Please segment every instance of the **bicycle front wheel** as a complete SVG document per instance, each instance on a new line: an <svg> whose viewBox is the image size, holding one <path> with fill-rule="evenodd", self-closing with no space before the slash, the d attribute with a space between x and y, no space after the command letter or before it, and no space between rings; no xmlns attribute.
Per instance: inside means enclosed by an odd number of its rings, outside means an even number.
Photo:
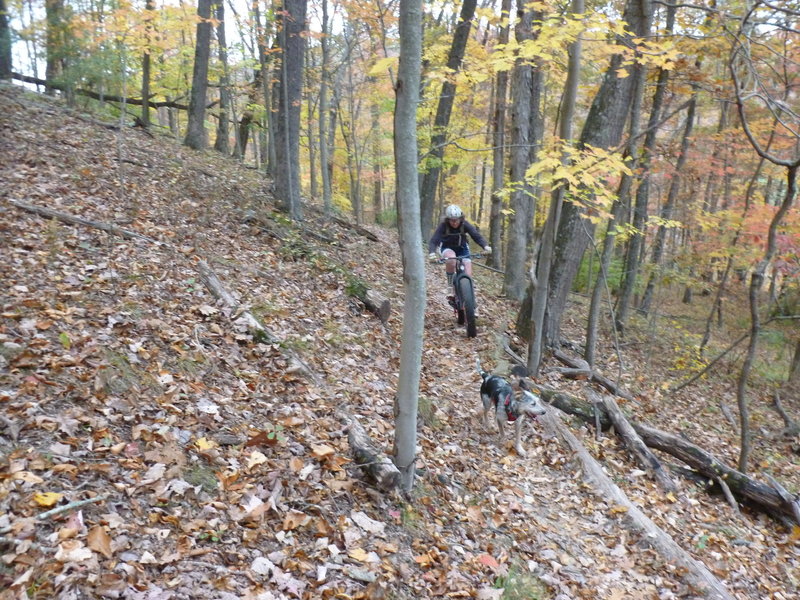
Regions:
<svg viewBox="0 0 800 600"><path fill-rule="evenodd" d="M477 330L475 314L475 297L472 282L468 277L460 278L459 284L459 295L461 299L461 304L468 337L475 337L477 334Z"/></svg>

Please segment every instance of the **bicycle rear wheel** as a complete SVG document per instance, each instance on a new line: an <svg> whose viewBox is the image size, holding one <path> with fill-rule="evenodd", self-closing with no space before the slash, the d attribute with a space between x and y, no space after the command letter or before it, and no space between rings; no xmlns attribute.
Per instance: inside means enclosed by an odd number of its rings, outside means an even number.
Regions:
<svg viewBox="0 0 800 600"><path fill-rule="evenodd" d="M463 321L461 319L461 314L459 314L459 324L465 322L468 337L475 337L477 334L477 330L475 314L475 299L472 282L467 276L459 280L459 295L461 299L461 306L463 314Z"/></svg>

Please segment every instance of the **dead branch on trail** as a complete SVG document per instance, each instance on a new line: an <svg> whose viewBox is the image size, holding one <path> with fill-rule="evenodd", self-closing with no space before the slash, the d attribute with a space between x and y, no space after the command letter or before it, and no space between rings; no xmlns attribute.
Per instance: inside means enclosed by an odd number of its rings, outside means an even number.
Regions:
<svg viewBox="0 0 800 600"><path fill-rule="evenodd" d="M13 199L9 199L8 202L17 208L49 218L55 218L63 222L87 226L102 230L115 235L128 239L140 239L158 245L163 243L154 239L134 231L128 230L106 223L90 220L47 208L30 204L23 201Z"/></svg>
<svg viewBox="0 0 800 600"><path fill-rule="evenodd" d="M379 238L374 233L362 226L348 221L332 214L326 215L323 210L316 206L309 204L303 205L312 211L337 224L343 227L354 231L372 241L379 242Z"/></svg>
<svg viewBox="0 0 800 600"><path fill-rule="evenodd" d="M277 344L281 341L269 331L250 311L245 309L224 286L216 274L206 262L202 260L197 263L201 278L211 293L227 307L231 310L231 318L234 322L241 321L256 340L269 344ZM319 378L297 354L290 350L284 348L280 351L290 358L291 363L287 371L301 373L319 384Z"/></svg>
<svg viewBox="0 0 800 600"><path fill-rule="evenodd" d="M720 581L699 561L695 559L676 543L673 538L661 529L646 516L603 471L599 463L593 458L585 447L561 421L557 412L549 411L539 419L548 427L568 446L576 453L581 462L585 476L595 487L598 495L610 504L624 507L624 519L631 530L640 534L645 541L654 547L667 562L685 570L683 576L691 585L703 591L708 598L731 600L731 596Z"/></svg>
<svg viewBox="0 0 800 600"><path fill-rule="evenodd" d="M634 400L633 396L628 392L606 377L592 370L586 361L568 356L567 354L557 349L552 356L570 368L566 370L555 369L571 379L586 379L599 384L613 394L627 400Z"/></svg>
<svg viewBox="0 0 800 600"><path fill-rule="evenodd" d="M650 474L662 489L667 492L674 492L677 487L658 459L647 447L631 425L613 398L609 396L603 396L601 401L613 422L617 432L623 439L626 446L634 456L641 467ZM598 404L593 398L593 404Z"/></svg>
<svg viewBox="0 0 800 600"><path fill-rule="evenodd" d="M787 494L785 498L774 488L762 483L735 469L728 466L706 451L681 437L661 431L645 424L630 422L636 432L649 448L656 449L679 459L709 480L714 481L718 478L724 480L732 493L742 501L767 514L782 520L789 518L800 524L798 498ZM540 394L544 400L562 411L575 416L588 423L593 423L595 418L591 404L576 397L538 386ZM605 410L601 416L601 423L604 429L612 426L612 420Z"/></svg>
<svg viewBox="0 0 800 600"><path fill-rule="evenodd" d="M356 464L361 466L370 479L383 491L387 492L399 487L401 479L400 472L391 460L384 454L377 450L363 427L354 415L344 414L339 416L348 425L348 439Z"/></svg>

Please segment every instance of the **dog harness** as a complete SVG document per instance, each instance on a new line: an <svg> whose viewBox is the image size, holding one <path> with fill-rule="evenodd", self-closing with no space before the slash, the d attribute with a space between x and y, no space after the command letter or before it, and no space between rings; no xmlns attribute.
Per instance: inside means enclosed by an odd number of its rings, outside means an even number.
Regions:
<svg viewBox="0 0 800 600"><path fill-rule="evenodd" d="M509 422L514 422L520 416L517 412L512 409L512 395L510 392L505 398L504 405L507 417Z"/></svg>

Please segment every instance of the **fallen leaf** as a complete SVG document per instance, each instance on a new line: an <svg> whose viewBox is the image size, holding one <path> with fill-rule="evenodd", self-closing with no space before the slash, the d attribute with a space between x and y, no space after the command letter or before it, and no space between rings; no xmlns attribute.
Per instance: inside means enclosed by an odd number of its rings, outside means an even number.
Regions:
<svg viewBox="0 0 800 600"><path fill-rule="evenodd" d="M310 521L310 517L304 513L294 510L290 511L292 512L287 513L284 519L282 527L284 531L292 530Z"/></svg>
<svg viewBox="0 0 800 600"><path fill-rule="evenodd" d="M256 466L267 462L267 457L262 453L258 451L253 451L249 456L247 466L249 470Z"/></svg>
<svg viewBox="0 0 800 600"><path fill-rule="evenodd" d="M367 562L368 554L366 551L361 548L354 548L348 551L348 556L353 559L362 562Z"/></svg>
<svg viewBox="0 0 800 600"><path fill-rule="evenodd" d="M90 549L101 554L107 558L111 558L112 554L111 545L111 538L106 531L104 527L100 525L95 525L89 532L87 538L88 545Z"/></svg>
<svg viewBox="0 0 800 600"><path fill-rule="evenodd" d="M93 555L92 551L77 540L67 540L58 545L58 549L55 555L55 559L62 562L79 562L91 559Z"/></svg>
<svg viewBox="0 0 800 600"><path fill-rule="evenodd" d="M218 445L212 440L208 440L205 436L195 440L195 445L201 450L208 450L213 448Z"/></svg>
<svg viewBox="0 0 800 600"><path fill-rule="evenodd" d="M323 444L321 445L312 445L312 455L316 458L320 459L335 454L335 449L327 445Z"/></svg>
<svg viewBox="0 0 800 600"><path fill-rule="evenodd" d="M38 493L34 495L33 499L39 506L46 507L51 507L55 505L64 495L60 493L50 492L44 492L42 493Z"/></svg>

